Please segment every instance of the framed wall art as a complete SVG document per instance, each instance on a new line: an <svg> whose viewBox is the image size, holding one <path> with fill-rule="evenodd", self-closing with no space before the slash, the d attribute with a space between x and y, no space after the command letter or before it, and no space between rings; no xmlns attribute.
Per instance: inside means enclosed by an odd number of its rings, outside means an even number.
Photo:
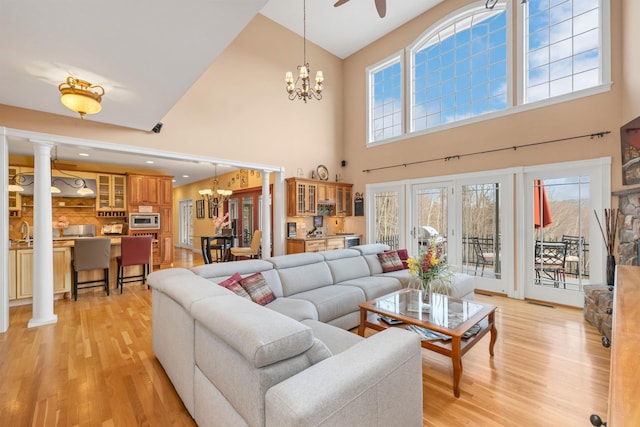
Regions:
<svg viewBox="0 0 640 427"><path fill-rule="evenodd" d="M204 205L205 203L203 199L199 200L196 200L196 218L199 219L203 219L205 216L205 209Z"/></svg>

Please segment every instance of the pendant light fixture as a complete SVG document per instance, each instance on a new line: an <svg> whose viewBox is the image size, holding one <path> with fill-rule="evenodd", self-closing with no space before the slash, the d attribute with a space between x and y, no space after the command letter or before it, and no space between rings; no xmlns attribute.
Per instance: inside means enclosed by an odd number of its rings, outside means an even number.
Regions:
<svg viewBox="0 0 640 427"><path fill-rule="evenodd" d="M322 71L317 71L315 79L315 87L310 86L309 76L311 71L309 64L306 59L306 0L303 0L303 65L297 66L298 76L294 83L292 72L286 72L285 78L287 91L289 95L289 100L300 99L306 103L308 99L314 98L318 100L322 99L323 82L324 80Z"/></svg>

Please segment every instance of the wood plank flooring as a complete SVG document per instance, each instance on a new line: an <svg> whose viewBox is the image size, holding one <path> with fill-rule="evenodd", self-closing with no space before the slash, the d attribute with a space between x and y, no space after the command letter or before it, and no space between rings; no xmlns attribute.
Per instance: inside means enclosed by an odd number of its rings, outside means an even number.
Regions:
<svg viewBox="0 0 640 427"><path fill-rule="evenodd" d="M144 285L126 285L124 295L114 292L108 297L97 289L84 291L76 302L64 300L55 302L58 323L28 330L26 325L31 315L31 306L10 308L10 331L0 335L0 426L195 426L151 349L151 292ZM424 426L536 426L541 425L588 426L591 412L606 416L608 386L609 350L602 347L598 332L583 319L581 310L563 307L552 308L500 297L477 296L477 300L497 305L496 319L499 333L493 358L489 358L487 338L464 356L460 398L456 399L452 392L452 366L448 358L423 350ZM174 267L202 263L200 254L177 249Z"/></svg>

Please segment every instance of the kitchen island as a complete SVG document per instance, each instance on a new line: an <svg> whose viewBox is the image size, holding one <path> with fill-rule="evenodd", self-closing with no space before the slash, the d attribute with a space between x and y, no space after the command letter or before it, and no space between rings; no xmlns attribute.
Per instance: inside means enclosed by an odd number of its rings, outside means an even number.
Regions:
<svg viewBox="0 0 640 427"><path fill-rule="evenodd" d="M351 234L338 234L334 235L319 236L307 237L291 237L287 239L287 254L292 254L306 252L318 252L328 250L343 249L360 244L360 236Z"/></svg>
<svg viewBox="0 0 640 427"><path fill-rule="evenodd" d="M9 281L9 306L32 304L33 276L33 243L19 242L21 243L11 243L9 247L9 264L10 268ZM67 240L53 240L53 271L54 295L56 299L66 298L71 296L73 272L72 266L74 239ZM109 285L111 290L116 289L117 271L117 263L116 259L121 253L121 237L112 237L109 274ZM79 281L99 279L103 276L101 270L85 271L79 273ZM125 275L141 274L141 266L126 267Z"/></svg>

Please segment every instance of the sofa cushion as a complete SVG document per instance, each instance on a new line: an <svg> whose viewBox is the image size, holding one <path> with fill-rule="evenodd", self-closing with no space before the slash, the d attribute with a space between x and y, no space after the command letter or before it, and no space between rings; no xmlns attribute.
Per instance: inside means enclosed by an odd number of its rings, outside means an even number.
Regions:
<svg viewBox="0 0 640 427"><path fill-rule="evenodd" d="M356 334L334 326L314 320L305 320L301 322L307 326L311 327L315 338L323 342L328 348L331 353L335 355L344 351L361 341L365 339Z"/></svg>
<svg viewBox="0 0 640 427"><path fill-rule="evenodd" d="M368 255L375 254L386 251L390 250L390 246L385 244L375 243L370 243L372 244L359 245L351 247L351 249L359 251L363 255Z"/></svg>
<svg viewBox="0 0 640 427"><path fill-rule="evenodd" d="M218 286L212 286L211 282L203 278L195 276L187 269L177 268L154 271L148 277L148 282L154 291L158 291L167 295L178 303L188 312L189 312L193 303L200 300L214 296L233 295L230 291ZM177 282L181 286L176 286Z"/></svg>
<svg viewBox="0 0 640 427"><path fill-rule="evenodd" d="M355 256L357 257L340 258L333 260L327 261L327 265L329 266L333 277L333 283L336 284L351 279L365 277L369 277L371 273L365 260L362 256Z"/></svg>
<svg viewBox="0 0 640 427"><path fill-rule="evenodd" d="M287 297L302 292L333 284L333 277L329 268L322 255L315 253L302 253L269 258L267 260L276 267L282 286L283 296Z"/></svg>
<svg viewBox="0 0 640 427"><path fill-rule="evenodd" d="M193 267L189 270L196 274L207 279L215 279L216 283L229 277L235 273L238 273L242 276L274 269L273 268L273 264L260 259L254 259L250 260L247 260L208 264Z"/></svg>
<svg viewBox="0 0 640 427"><path fill-rule="evenodd" d="M318 320L321 322L328 322L353 312L359 311L358 305L366 301L364 293L362 290L356 287L349 286L331 285L295 294L289 298L302 299L311 302L315 307L318 313Z"/></svg>
<svg viewBox="0 0 640 427"><path fill-rule="evenodd" d="M400 270L404 268L397 251L389 251L387 252L378 253L377 255L381 265L383 272L388 272Z"/></svg>
<svg viewBox="0 0 640 427"><path fill-rule="evenodd" d="M240 282L242 278L238 273L234 273L231 277L218 283L218 285L228 289L233 292L237 295L251 300L252 298L242 286Z"/></svg>
<svg viewBox="0 0 640 427"><path fill-rule="evenodd" d="M318 316L317 310L311 302L299 299L279 297L266 305L265 307L278 312L298 321L302 321L308 319L312 319L317 320Z"/></svg>
<svg viewBox="0 0 640 427"><path fill-rule="evenodd" d="M273 292L265 280L261 273L256 273L252 275L241 279L239 283L249 296L252 301L261 305L265 305L274 300L275 296Z"/></svg>
<svg viewBox="0 0 640 427"><path fill-rule="evenodd" d="M242 298L210 298L196 302L192 306L192 314L194 318L213 334L220 338L239 353L253 366L258 368L301 354L308 350L313 345L313 335L311 329L292 319Z"/></svg>
<svg viewBox="0 0 640 427"><path fill-rule="evenodd" d="M409 258L407 249L398 249L397 252L400 259L403 265L404 270L409 268L408 263L408 258Z"/></svg>
<svg viewBox="0 0 640 427"><path fill-rule="evenodd" d="M396 278L384 274L379 276L371 276L344 281L339 283L339 285L346 286L352 286L357 287L364 292L366 300L371 300L396 291L401 289L403 287L401 282Z"/></svg>

